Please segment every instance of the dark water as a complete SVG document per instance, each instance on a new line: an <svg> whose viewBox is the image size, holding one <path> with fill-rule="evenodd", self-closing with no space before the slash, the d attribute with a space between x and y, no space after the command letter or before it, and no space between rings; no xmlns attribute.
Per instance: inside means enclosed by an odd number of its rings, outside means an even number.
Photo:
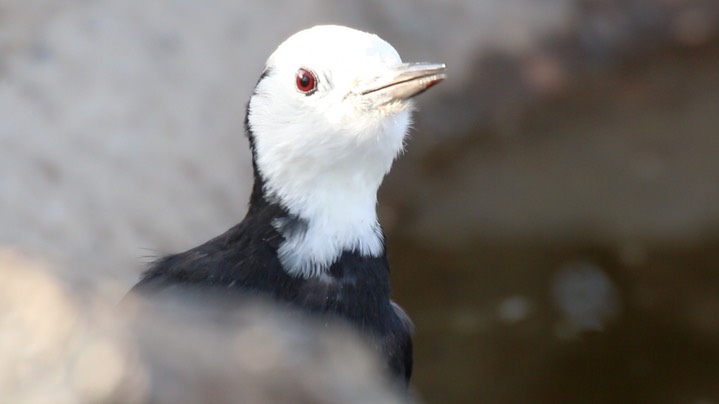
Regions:
<svg viewBox="0 0 719 404"><path fill-rule="evenodd" d="M497 403L520 402L558 403L613 402L648 403L712 403L719 399L719 238L683 245L657 245L631 252L600 245L527 243L515 245L478 241L469 247L450 252L395 239L390 239L390 258L393 264L394 296L409 312L417 325L415 387L428 403ZM581 325L581 318L572 320L558 301L557 283L564 272L585 267L603 276L612 292L598 299L599 322ZM575 298L586 300L591 289L579 287Z"/></svg>

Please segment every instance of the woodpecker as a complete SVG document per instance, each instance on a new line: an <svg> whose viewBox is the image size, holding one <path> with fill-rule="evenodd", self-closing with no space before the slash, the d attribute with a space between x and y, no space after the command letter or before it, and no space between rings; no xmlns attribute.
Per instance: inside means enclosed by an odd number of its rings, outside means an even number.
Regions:
<svg viewBox="0 0 719 404"><path fill-rule="evenodd" d="M261 296L321 318L325 316L344 320L375 344L389 371L405 385L409 383L412 369L412 322L400 307L390 300L389 267L385 250L385 237L376 215L377 191L394 160L403 149L413 110L412 98L445 79L445 64L403 63L397 51L388 43L376 35L337 25L323 25L300 31L283 42L270 56L247 106L245 128L252 154L254 184L245 218L226 232L186 252L166 256L154 262L131 292L148 298L176 289L214 291L225 296Z"/></svg>

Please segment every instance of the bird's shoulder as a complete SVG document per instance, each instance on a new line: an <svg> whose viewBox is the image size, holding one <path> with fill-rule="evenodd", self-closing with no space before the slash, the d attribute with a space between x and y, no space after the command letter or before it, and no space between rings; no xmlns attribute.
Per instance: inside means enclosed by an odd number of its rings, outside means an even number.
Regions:
<svg viewBox="0 0 719 404"><path fill-rule="evenodd" d="M276 250L282 237L274 230L269 222L263 223L252 217L247 218L220 235L198 246L183 252L164 256L154 261L143 274L139 283L130 292L149 295L176 289L189 289L200 288L209 290L222 289L241 290L244 286L248 288L262 288L261 284L278 280L267 278L280 277L284 274L276 257Z"/></svg>

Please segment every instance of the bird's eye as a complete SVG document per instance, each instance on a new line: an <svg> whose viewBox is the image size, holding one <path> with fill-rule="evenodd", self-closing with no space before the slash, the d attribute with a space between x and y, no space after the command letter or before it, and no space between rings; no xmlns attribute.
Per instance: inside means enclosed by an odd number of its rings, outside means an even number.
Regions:
<svg viewBox="0 0 719 404"><path fill-rule="evenodd" d="M316 77L313 72L309 70L304 68L300 68L296 74L296 85L298 90L306 95L311 95L316 91L317 87L317 81Z"/></svg>

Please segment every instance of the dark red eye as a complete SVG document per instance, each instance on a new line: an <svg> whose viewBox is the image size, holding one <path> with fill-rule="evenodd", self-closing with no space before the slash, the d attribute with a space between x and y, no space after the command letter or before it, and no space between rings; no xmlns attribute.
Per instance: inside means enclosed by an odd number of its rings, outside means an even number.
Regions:
<svg viewBox="0 0 719 404"><path fill-rule="evenodd" d="M296 85L299 91L300 91L306 95L310 95L315 92L316 88L317 81L314 73L309 70L304 68L300 68L296 74Z"/></svg>

